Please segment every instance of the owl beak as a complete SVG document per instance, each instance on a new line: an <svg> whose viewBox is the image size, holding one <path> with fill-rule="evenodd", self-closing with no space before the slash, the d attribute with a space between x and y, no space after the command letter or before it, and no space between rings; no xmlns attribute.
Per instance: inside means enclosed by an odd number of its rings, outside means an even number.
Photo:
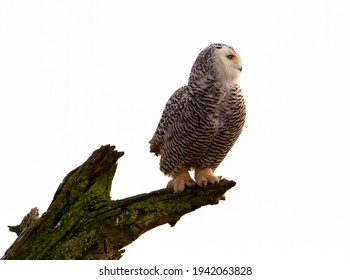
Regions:
<svg viewBox="0 0 350 280"><path fill-rule="evenodd" d="M241 72L242 71L242 67L243 66L236 68Z"/></svg>

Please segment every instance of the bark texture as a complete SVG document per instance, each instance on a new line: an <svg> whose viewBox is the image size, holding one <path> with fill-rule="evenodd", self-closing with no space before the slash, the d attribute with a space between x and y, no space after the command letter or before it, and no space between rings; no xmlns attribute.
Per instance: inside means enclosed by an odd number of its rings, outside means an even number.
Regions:
<svg viewBox="0 0 350 280"><path fill-rule="evenodd" d="M117 166L117 161L125 153L116 151L114 146L106 145L97 150L79 167L70 172L59 186L47 211L39 218L38 208L34 208L23 219L19 226L9 226L10 231L17 233L18 237L1 259L120 259L124 252L123 248L144 233L158 226L168 223L172 226L184 215L203 206L216 204L224 198L225 192L234 186L235 182L223 179L218 184L202 189L197 187L185 189L183 193L175 195L172 190L166 188L120 200L111 200L110 194L112 182Z"/></svg>

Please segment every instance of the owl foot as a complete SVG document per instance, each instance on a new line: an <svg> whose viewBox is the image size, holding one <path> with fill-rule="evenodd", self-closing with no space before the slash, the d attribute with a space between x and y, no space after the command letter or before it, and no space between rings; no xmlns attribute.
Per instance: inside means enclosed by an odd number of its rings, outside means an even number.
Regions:
<svg viewBox="0 0 350 280"><path fill-rule="evenodd" d="M221 176L215 176L211 168L196 168L195 173L195 180L197 185L201 187L205 187L209 184L207 183L214 184L220 182L221 178Z"/></svg>
<svg viewBox="0 0 350 280"><path fill-rule="evenodd" d="M169 181L167 187L170 188L172 187L174 189L174 193L178 193L182 192L185 188L186 187L184 186L191 187L195 186L195 181L191 178L189 173L187 169L182 169L173 179Z"/></svg>

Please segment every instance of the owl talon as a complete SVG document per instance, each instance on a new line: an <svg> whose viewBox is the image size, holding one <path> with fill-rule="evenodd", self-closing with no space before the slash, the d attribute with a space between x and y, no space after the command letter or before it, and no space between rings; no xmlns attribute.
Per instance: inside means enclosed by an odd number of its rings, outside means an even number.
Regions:
<svg viewBox="0 0 350 280"><path fill-rule="evenodd" d="M171 180L167 183L167 187L165 188L173 188L173 180Z"/></svg>
<svg viewBox="0 0 350 280"><path fill-rule="evenodd" d="M196 184L202 188L206 187L208 183L208 180L205 178L200 179L196 180Z"/></svg>
<svg viewBox="0 0 350 280"><path fill-rule="evenodd" d="M207 183L214 184L220 182L222 176L215 176L211 168L205 168L201 169L199 168L195 170L195 180L197 185L201 187L205 187L209 184Z"/></svg>
<svg viewBox="0 0 350 280"><path fill-rule="evenodd" d="M180 171L173 179L169 181L167 187L171 187L174 189L174 193L178 193L182 192L185 188L187 185L187 187L191 187L195 186L196 183L195 182L190 176L187 169L182 169L184 170L180 170Z"/></svg>

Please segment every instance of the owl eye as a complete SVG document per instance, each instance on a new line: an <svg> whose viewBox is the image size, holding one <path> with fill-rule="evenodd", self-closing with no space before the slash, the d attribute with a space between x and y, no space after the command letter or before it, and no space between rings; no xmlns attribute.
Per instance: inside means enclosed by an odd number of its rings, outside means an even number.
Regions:
<svg viewBox="0 0 350 280"><path fill-rule="evenodd" d="M229 54L231 55L227 55L227 57L230 61L231 60L233 59L233 55Z"/></svg>

